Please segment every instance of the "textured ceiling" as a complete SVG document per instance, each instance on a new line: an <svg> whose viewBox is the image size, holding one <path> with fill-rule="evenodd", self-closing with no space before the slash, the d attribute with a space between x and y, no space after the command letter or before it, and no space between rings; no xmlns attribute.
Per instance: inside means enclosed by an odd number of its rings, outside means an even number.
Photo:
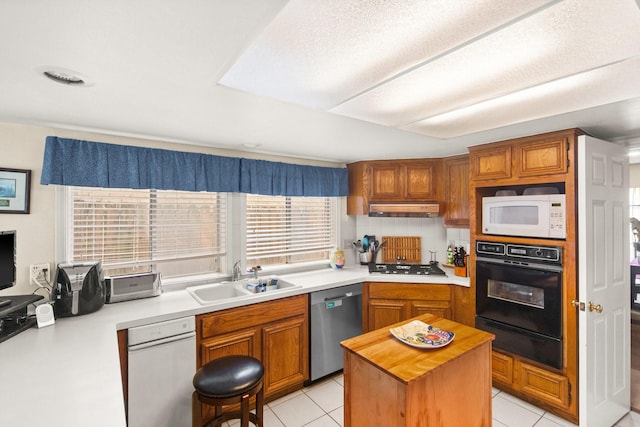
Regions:
<svg viewBox="0 0 640 427"><path fill-rule="evenodd" d="M395 127L437 138L449 138L575 110L581 107L593 107L640 96L640 85L629 86L624 83L640 71L640 29L637 5L632 1L603 2L581 0L516 2L512 1L400 1L391 12L384 0L362 2L338 0L318 2L299 0L289 3L241 56L219 82L223 85L387 126Z"/></svg>
<svg viewBox="0 0 640 427"><path fill-rule="evenodd" d="M342 162L366 159L436 157L463 153L469 145L578 126L597 137L631 145L640 145L640 8L635 0L426 1L276 0L189 0L182 2L167 0L60 0L0 1L0 121L36 124L286 156ZM90 84L82 88L58 84L43 77L42 71L53 67L82 74Z"/></svg>

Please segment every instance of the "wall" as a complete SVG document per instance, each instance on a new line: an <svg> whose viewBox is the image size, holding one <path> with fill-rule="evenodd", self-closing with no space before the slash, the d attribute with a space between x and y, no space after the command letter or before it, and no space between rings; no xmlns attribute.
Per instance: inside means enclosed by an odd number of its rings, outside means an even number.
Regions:
<svg viewBox="0 0 640 427"><path fill-rule="evenodd" d="M55 224L56 220L55 203L55 186L46 186L40 185L45 138L50 135L109 143L187 151L238 157L253 158L302 164L339 167L345 165L307 160L262 155L239 151L226 150L192 145L170 143L52 128L6 123L0 123L0 168L27 169L32 170L30 214L0 214L0 230L17 230L16 255L16 286L0 292L0 295L25 294L31 293L37 288L30 284L28 271L30 264L49 263L55 271L55 263L65 260L55 260ZM347 226L351 221L345 217L342 222Z"/></svg>
<svg viewBox="0 0 640 427"><path fill-rule="evenodd" d="M639 188L640 186L640 164L631 164L630 167L630 188Z"/></svg>
<svg viewBox="0 0 640 427"><path fill-rule="evenodd" d="M446 253L447 247L450 242L457 246L464 246L466 250L470 240L469 229L460 229L444 228L443 223L443 217L431 218L402 218L386 217L382 218L363 216L357 216L356 234L352 236L352 240L362 239L364 235L375 235L378 240L383 236L421 236L422 263L428 263L431 259L430 251L436 251L436 260L442 263L446 263ZM379 253L377 262L382 262L382 258ZM348 236L347 232L343 232L343 236Z"/></svg>

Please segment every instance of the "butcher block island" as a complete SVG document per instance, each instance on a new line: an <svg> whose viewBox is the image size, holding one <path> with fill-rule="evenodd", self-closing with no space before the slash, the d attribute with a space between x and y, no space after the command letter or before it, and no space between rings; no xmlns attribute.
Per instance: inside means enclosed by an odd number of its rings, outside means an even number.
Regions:
<svg viewBox="0 0 640 427"><path fill-rule="evenodd" d="M434 426L445 427L473 426L492 427L491 344L492 334L429 314L425 314L393 325L389 328L383 328L340 342L344 350L344 427L378 426L393 427L430 427ZM415 320L433 326L441 334L448 332L455 334L452 340L431 346L418 344L410 345L393 336L389 330L398 331L398 327L410 327Z"/></svg>

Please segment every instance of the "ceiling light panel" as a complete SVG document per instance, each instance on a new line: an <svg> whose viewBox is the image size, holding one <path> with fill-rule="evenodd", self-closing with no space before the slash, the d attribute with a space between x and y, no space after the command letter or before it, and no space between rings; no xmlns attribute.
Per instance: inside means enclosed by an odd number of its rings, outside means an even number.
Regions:
<svg viewBox="0 0 640 427"><path fill-rule="evenodd" d="M412 129L410 124L425 119L569 76L640 54L640 17L634 1L611 2L604 0L568 0L557 4L427 64L332 109L336 113L381 124ZM520 114L516 108L511 114Z"/></svg>
<svg viewBox="0 0 640 427"><path fill-rule="evenodd" d="M464 1L439 0L423 1L407 0L391 2L383 0L360 1L352 0L292 0L238 59L218 83L248 92L317 108L327 109L438 56L454 49L523 16L530 14L558 1L544 0L515 1L509 0L486 0Z"/></svg>
<svg viewBox="0 0 640 427"><path fill-rule="evenodd" d="M634 58L551 82L434 117L406 126L405 130L441 138L451 138L531 120L552 116L612 103L640 96L640 56ZM579 127L587 125L589 123L577 123Z"/></svg>

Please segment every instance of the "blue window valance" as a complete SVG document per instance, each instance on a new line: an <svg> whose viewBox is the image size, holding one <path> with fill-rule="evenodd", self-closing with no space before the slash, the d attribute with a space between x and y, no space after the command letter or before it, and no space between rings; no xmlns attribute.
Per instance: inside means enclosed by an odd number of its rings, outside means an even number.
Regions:
<svg viewBox="0 0 640 427"><path fill-rule="evenodd" d="M111 188L157 189L191 191L234 192L269 195L294 196L316 196L329 197L346 196L348 192L348 174L345 168L319 167L222 156L102 143L48 136L45 148L41 184L51 184Z"/></svg>

